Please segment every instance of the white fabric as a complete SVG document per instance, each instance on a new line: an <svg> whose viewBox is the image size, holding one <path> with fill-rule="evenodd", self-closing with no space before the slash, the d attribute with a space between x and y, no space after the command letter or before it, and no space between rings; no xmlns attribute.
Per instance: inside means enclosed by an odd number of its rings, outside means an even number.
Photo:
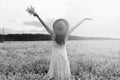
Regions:
<svg viewBox="0 0 120 80"><path fill-rule="evenodd" d="M49 78L57 78L59 80L64 80L65 78L69 78L71 74L70 72L70 68L68 58L67 56L66 45L61 45L63 46L58 45L55 41L53 41L52 46L52 53L50 65L48 73Z"/></svg>

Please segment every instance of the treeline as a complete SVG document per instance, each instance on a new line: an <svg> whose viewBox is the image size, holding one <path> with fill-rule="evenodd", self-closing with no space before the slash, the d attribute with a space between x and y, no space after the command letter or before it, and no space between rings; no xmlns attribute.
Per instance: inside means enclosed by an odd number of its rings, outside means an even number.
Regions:
<svg viewBox="0 0 120 80"><path fill-rule="evenodd" d="M0 40L1 42L6 41L48 41L52 40L50 35L46 34L6 34L4 35L0 34ZM76 40L81 38L76 36L71 36L70 35L69 40L73 40L76 39Z"/></svg>
<svg viewBox="0 0 120 80"><path fill-rule="evenodd" d="M1 33L0 35L0 42L7 41L50 41L51 40L51 36L47 34L5 34L4 37ZM71 36L70 35L69 40L120 40L120 39L114 38L109 38L95 37L85 37L75 36Z"/></svg>
<svg viewBox="0 0 120 80"><path fill-rule="evenodd" d="M7 35L2 36L4 35L0 35L0 40L3 41L3 40L6 41L35 41L46 40L48 40L46 41L51 40L51 36L46 34L5 34Z"/></svg>

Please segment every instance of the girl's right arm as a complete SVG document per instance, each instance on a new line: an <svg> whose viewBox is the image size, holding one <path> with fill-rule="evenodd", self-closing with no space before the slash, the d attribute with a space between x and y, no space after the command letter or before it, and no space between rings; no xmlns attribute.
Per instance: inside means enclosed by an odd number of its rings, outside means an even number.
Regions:
<svg viewBox="0 0 120 80"><path fill-rule="evenodd" d="M79 22L79 23L69 30L68 34L70 35L73 31L85 21L88 20L93 20L90 18L84 18L83 20Z"/></svg>
<svg viewBox="0 0 120 80"><path fill-rule="evenodd" d="M76 25L69 30L66 36L67 39L71 33L79 26L85 21L88 20L93 20L90 18L85 18Z"/></svg>
<svg viewBox="0 0 120 80"><path fill-rule="evenodd" d="M53 38L54 34L54 33L44 22L34 10L34 9L31 5L31 8L27 8L28 13L29 13L38 18L38 19L41 23L46 29L48 32L49 33L50 33Z"/></svg>

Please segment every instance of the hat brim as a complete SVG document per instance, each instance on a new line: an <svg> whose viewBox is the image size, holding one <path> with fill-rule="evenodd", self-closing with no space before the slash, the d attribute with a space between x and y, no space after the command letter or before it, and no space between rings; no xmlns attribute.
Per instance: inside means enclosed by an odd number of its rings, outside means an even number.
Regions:
<svg viewBox="0 0 120 80"><path fill-rule="evenodd" d="M59 19L55 21L53 25L53 29L56 34L61 34L59 35L66 34L68 32L69 26L68 22L66 20L62 19Z"/></svg>

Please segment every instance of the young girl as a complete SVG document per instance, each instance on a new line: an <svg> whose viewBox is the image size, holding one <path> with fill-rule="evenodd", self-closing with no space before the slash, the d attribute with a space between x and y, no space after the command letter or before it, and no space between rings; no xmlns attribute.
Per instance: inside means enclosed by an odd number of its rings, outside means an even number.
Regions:
<svg viewBox="0 0 120 80"><path fill-rule="evenodd" d="M69 36L74 29L76 28L82 23L86 20L91 20L90 18L86 18L84 19L74 27L73 28L69 30L69 25L67 21L63 19L59 19L54 22L53 27L53 31L47 26L39 16L34 10L34 8L30 7L32 8L28 8L27 11L34 16L38 18L41 23L46 29L50 34L52 38L52 55L49 69L48 74L47 74L49 78L50 79L54 78L56 80L67 80L65 79L69 80L71 75L70 70L69 62L66 49L66 41L67 41Z"/></svg>

